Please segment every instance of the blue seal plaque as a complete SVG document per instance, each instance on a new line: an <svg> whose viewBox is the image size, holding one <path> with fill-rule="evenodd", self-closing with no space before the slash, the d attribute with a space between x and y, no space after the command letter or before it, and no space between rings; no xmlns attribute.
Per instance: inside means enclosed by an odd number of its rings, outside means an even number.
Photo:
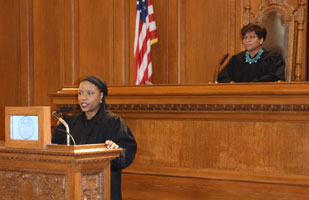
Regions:
<svg viewBox="0 0 309 200"><path fill-rule="evenodd" d="M12 107L5 107L5 147L17 148L38 149L46 149L47 147L51 142L51 131L50 116L51 112L49 106L23 106L25 107L17 106Z"/></svg>
<svg viewBox="0 0 309 200"><path fill-rule="evenodd" d="M24 140L29 140L33 135L35 131L34 129L35 129L33 120L28 116L24 116L19 120L18 125L18 132L21 138L26 139Z"/></svg>

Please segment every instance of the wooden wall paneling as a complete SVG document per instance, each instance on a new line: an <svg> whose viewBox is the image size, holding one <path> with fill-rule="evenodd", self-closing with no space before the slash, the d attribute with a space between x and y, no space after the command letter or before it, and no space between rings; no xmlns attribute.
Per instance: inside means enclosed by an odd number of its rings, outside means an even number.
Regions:
<svg viewBox="0 0 309 200"><path fill-rule="evenodd" d="M21 60L20 59L20 29L19 25L20 21L20 4L18 0L7 0L1 1L0 12L0 28L1 32L0 37L0 42L1 46L0 53L0 66L1 64L0 72L2 76L1 81L0 79L3 93L3 97L0 101L1 105L19 103L19 99L20 95L19 91L20 71Z"/></svg>
<svg viewBox="0 0 309 200"><path fill-rule="evenodd" d="M227 200L238 200L242 199L251 200L307 200L309 195L307 186L283 185L276 185L254 182L238 182L231 180L202 179L198 178L178 177L161 176L145 174L123 174L123 200L137 200L142 198L138 198L137 194L147 200L169 200L173 199L182 200Z"/></svg>
<svg viewBox="0 0 309 200"><path fill-rule="evenodd" d="M192 83L203 83L211 81L214 81L214 76L216 67L225 54L229 52L228 42L229 36L228 31L230 30L228 26L229 24L229 8L227 2L223 0L217 1L206 1L202 0L192 1L183 1L181 3L181 37L181 44L180 48L181 54L181 84Z"/></svg>
<svg viewBox="0 0 309 200"><path fill-rule="evenodd" d="M114 9L113 14L113 54L114 54L113 59L113 82L112 82L108 84L119 85L126 85L127 81L125 75L126 71L125 66L125 57L126 59L125 52L126 48L125 47L125 40L126 42L125 34L129 31L127 30L126 29L126 20L125 20L127 16L126 7L126 1L124 0L114 0L114 4L113 9Z"/></svg>
<svg viewBox="0 0 309 200"><path fill-rule="evenodd" d="M64 1L60 0L48 1L50 0L33 0L33 53L34 57L33 64L33 94L33 105L50 105L50 99L46 94L62 87L60 80L61 69L65 68L64 67L64 5Z"/></svg>
<svg viewBox="0 0 309 200"><path fill-rule="evenodd" d="M304 50L305 56L303 57L307 58L306 63L307 61L306 70L307 68L306 80L308 80L309 74L309 69L308 71L309 67L309 34L307 33L309 25L309 8L308 10L309 4L309 0L307 0L307 7L306 5L307 11L307 20L306 31L307 35L306 42L307 46L306 44L307 48L305 52Z"/></svg>
<svg viewBox="0 0 309 200"><path fill-rule="evenodd" d="M79 76L81 77L91 75L97 75L101 77L108 83L111 85L113 82L113 75L114 65L113 60L114 56L113 52L114 44L114 33L113 29L114 15L114 0L98 0L94 1L80 0L79 3L79 71Z"/></svg>
<svg viewBox="0 0 309 200"><path fill-rule="evenodd" d="M150 168L164 169L173 168L182 169L187 172L187 175L194 172L198 177L203 177L203 170L220 170L233 172L250 173L261 175L301 175L308 176L308 167L305 163L309 161L304 155L308 154L307 146L309 141L308 135L306 131L309 125L305 122L299 122L277 121L273 119L269 122L266 115L263 121L258 120L232 119L213 119L216 117L210 115L211 119L171 119L167 120L153 119L149 120L135 119L127 119L129 126L134 128L134 134L139 145L139 151L132 167L145 169ZM239 114L234 111L233 115Z"/></svg>
<svg viewBox="0 0 309 200"><path fill-rule="evenodd" d="M233 55L242 51L241 33L241 29L243 25L244 11L246 4L247 3L243 0L234 0L236 1L231 1L231 25L231 29L232 33L231 34L230 49L231 55ZM234 27L234 31L233 29Z"/></svg>
<svg viewBox="0 0 309 200"><path fill-rule="evenodd" d="M167 49L168 53L167 60L167 82L164 84L179 84L180 82L180 63L179 61L180 57L179 53L180 43L180 14L181 16L180 9L180 0L169 0L168 3L168 8L167 21L168 19L167 32Z"/></svg>
<svg viewBox="0 0 309 200"><path fill-rule="evenodd" d="M126 85L129 85L134 83L134 63L133 52L132 47L133 49L133 44L134 32L131 32L136 29L134 29L135 21L134 22L130 19L135 19L133 14L137 13L133 11L134 4L134 2L136 6L136 2L131 0L126 0L125 3L125 13L126 13L124 21L125 25L124 27L125 29L124 39L125 51L124 56L125 64L124 71L125 69L124 76Z"/></svg>
<svg viewBox="0 0 309 200"><path fill-rule="evenodd" d="M280 113L285 116L286 120L277 120L267 114L259 120L252 120L248 118L232 119L238 112L226 113L226 119L215 119L215 111L208 118L198 119L170 119L166 120L157 119L126 119L134 134L139 145L137 156L133 164L125 173L123 180L125 199L137 199L132 196L131 192L136 194L139 190L139 196L150 195L149 199L199 199L243 199L282 199L286 198L292 200L305 199L309 197L307 181L308 177L308 169L307 148L309 139L307 132L308 126L307 122L298 122L290 121L289 113ZM185 192L179 197L179 187ZM302 120L308 121L308 117L304 114ZM163 182L159 185L159 180Z"/></svg>
<svg viewBox="0 0 309 200"><path fill-rule="evenodd" d="M169 33L170 29L174 28L175 26L168 27L169 20L168 15L170 11L169 4L170 0L154 0L156 1L152 1L154 9L154 15L156 23L157 29L158 38L159 42L152 45L151 46L151 53L153 77L153 83L156 84L167 84L168 82L167 78L168 72L168 67L167 63L169 55L168 52L168 41ZM175 9L177 8L173 8L173 10Z"/></svg>
<svg viewBox="0 0 309 200"><path fill-rule="evenodd" d="M31 105L33 101L33 41L32 32L33 34L32 27L33 23L32 12L32 0L28 0L26 1L19 1L20 5L20 50L19 48L20 54L21 63L20 78L20 96L21 94L20 101L21 101L19 105L26 106Z"/></svg>
<svg viewBox="0 0 309 200"><path fill-rule="evenodd" d="M303 7L303 13L298 14L304 16L298 16L304 20L297 24L298 34L297 39L298 37L298 45L297 43L298 48L297 52L301 52L302 53L298 54L298 59L296 56L296 61L297 65L301 64L301 72L300 70L301 77L300 77L302 81L304 81L308 80L306 75L308 70L307 65L307 58L306 60L307 52L306 46L307 42L307 39L306 34L308 29L306 19L307 21L306 16L308 12L308 5L305 0L299 0L297 6L298 8Z"/></svg>
<svg viewBox="0 0 309 200"><path fill-rule="evenodd" d="M232 55L236 54L241 51L241 44L239 41L241 40L240 31L242 25L241 21L244 8L244 4L243 0L228 0L227 3L228 10L227 13L227 32L223 33L227 35L227 46L228 50L227 52L229 55L225 62L218 68L220 69L212 69L221 71L224 68L231 58ZM213 66L213 68L218 67L218 63L217 65ZM215 82L212 80L210 80L210 82ZM221 60L222 58L218 59Z"/></svg>
<svg viewBox="0 0 309 200"><path fill-rule="evenodd" d="M126 51L128 56L127 61L128 59L128 65L126 68L126 77L128 77L129 81L129 85L135 85L134 80L135 67L134 60L134 45L135 29L136 9L136 1L134 0L129 0L127 6L128 16L127 23L127 27L128 33L126 38L128 39Z"/></svg>
<svg viewBox="0 0 309 200"><path fill-rule="evenodd" d="M236 11L235 7L236 3L235 0L229 0L227 4L228 10L227 17L227 25L228 29L227 32L228 38L227 42L228 52L226 52L230 54L235 51L235 45L236 41L234 39L236 34L234 30L236 30L233 28L231 28L236 26L235 21L236 23ZM227 58L226 63L228 60ZM220 67L219 72L221 69ZM224 64L222 67L223 68Z"/></svg>
<svg viewBox="0 0 309 200"><path fill-rule="evenodd" d="M4 140L4 107L11 105L17 105L21 103L21 97L23 96L20 89L21 85L20 81L21 79L21 54L20 50L21 40L21 31L20 26L21 20L20 13L22 9L19 0L2 0L0 3L0 69L0 74L2 75L0 81L1 89L2 93L0 101L0 140ZM27 87L25 87L23 91L27 91Z"/></svg>
<svg viewBox="0 0 309 200"><path fill-rule="evenodd" d="M78 16L79 8L79 0L65 0L64 3L64 60L64 65L60 65L60 73L59 78L61 87L66 87L76 85L76 81L79 77L79 53L78 55L79 49L79 40L78 42L79 36L79 14Z"/></svg>

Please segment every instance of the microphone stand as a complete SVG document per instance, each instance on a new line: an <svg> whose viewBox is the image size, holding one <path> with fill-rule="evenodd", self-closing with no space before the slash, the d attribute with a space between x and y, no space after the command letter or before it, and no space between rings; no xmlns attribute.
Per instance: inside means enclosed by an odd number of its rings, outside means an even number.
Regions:
<svg viewBox="0 0 309 200"><path fill-rule="evenodd" d="M55 113L58 111L54 111L53 113L52 111L52 114L59 122L65 126L66 130L67 134L68 132L66 140L67 142L67 146L71 145L70 144L70 138L71 134L70 133L68 124L64 121L66 120L64 120Z"/></svg>
<svg viewBox="0 0 309 200"><path fill-rule="evenodd" d="M229 53L227 53L222 60L218 65L216 69L215 78L214 84L215 83L219 83L217 82L220 69L220 68L228 57L229 55Z"/></svg>
<svg viewBox="0 0 309 200"><path fill-rule="evenodd" d="M64 133L70 136L71 140L72 138L73 145L76 145L76 143L72 135L68 132L62 129L60 129L54 126L51 127L56 130Z"/></svg>

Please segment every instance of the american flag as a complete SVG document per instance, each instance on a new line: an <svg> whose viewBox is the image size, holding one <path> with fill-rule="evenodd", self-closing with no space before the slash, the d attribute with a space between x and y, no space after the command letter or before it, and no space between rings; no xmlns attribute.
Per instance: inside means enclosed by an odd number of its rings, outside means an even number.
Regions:
<svg viewBox="0 0 309 200"><path fill-rule="evenodd" d="M151 49L151 45L159 41L156 32L156 26L154 18L154 10L152 5L151 0L137 0L136 10L137 8L136 17L135 38L134 43L134 47L135 69L135 74L134 81L136 85L145 84L152 84L152 71L151 54L150 56Z"/></svg>

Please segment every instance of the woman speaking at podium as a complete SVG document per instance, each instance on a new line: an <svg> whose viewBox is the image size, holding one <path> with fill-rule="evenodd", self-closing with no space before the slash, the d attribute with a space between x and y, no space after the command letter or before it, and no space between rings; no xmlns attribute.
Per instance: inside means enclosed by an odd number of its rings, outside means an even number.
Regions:
<svg viewBox="0 0 309 200"><path fill-rule="evenodd" d="M66 121L70 128L70 132L77 144L83 144L106 143L108 148L114 149L121 148L123 149L119 157L111 161L111 200L121 200L121 170L129 166L133 161L136 153L137 145L133 135L123 119L111 112L107 110L105 99L108 93L108 89L106 83L98 77L94 76L89 76L80 81L78 93L78 100L82 113L67 117ZM66 144L66 135L55 130L52 139L52 143L57 144ZM58 129L64 129L64 125L59 125Z"/></svg>
<svg viewBox="0 0 309 200"><path fill-rule="evenodd" d="M266 29L258 25L254 24L248 24L242 28L241 32L242 40L245 49L246 50L232 57L227 65L218 75L217 82L270 82L282 80L283 82L285 79L285 62L283 58L279 53L270 51L262 48L262 44L266 38Z"/></svg>

